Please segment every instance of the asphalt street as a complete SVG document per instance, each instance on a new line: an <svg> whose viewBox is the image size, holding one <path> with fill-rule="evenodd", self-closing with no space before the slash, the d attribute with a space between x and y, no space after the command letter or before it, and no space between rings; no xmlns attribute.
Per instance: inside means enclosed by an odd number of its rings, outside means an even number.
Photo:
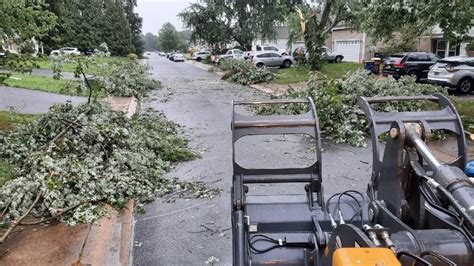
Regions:
<svg viewBox="0 0 474 266"><path fill-rule="evenodd" d="M185 181L202 182L208 186L220 188L222 193L213 199L178 199L172 203L160 198L145 205L146 213L135 215L132 265L206 265L206 261L219 261L213 265L231 265L232 260L231 251L230 192L232 176L232 146L230 125L231 121L231 100L261 100L269 97L247 87L221 81L219 76L186 63L172 62L163 57L151 55L148 62L153 67L152 75L163 82L164 88L154 93L144 105L164 112L168 118L181 125L183 132L190 140L190 148L201 153L201 158L178 165L169 175ZM323 141L323 183L326 195L349 189L364 191L371 172L371 148L360 148ZM239 140L236 158L242 164L249 167L262 166L266 167L275 166L281 167L293 165L308 164L314 156L313 144L301 136L255 137ZM250 188L250 193L261 194L287 194L304 193L303 187L265 185Z"/></svg>
<svg viewBox="0 0 474 266"><path fill-rule="evenodd" d="M63 95L39 91L24 89L16 88L12 88L0 86L0 110L14 110L21 113L26 113L30 114L41 113L47 112L50 106L59 103L63 103L70 102L73 104L79 104L88 100L84 97L80 97Z"/></svg>

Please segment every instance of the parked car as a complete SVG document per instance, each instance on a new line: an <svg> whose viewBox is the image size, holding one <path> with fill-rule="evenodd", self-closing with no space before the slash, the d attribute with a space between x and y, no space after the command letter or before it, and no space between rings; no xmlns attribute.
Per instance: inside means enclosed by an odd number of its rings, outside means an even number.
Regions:
<svg viewBox="0 0 474 266"><path fill-rule="evenodd" d="M55 50L51 51L50 55L52 56L65 55L79 55L81 54L78 48L70 47L65 47L58 50Z"/></svg>
<svg viewBox="0 0 474 266"><path fill-rule="evenodd" d="M197 61L200 62L203 60L205 60L209 55L210 57L211 53L207 51L199 51L201 52L197 52L193 54L192 59Z"/></svg>
<svg viewBox="0 0 474 266"><path fill-rule="evenodd" d="M287 68L291 67L291 65L295 63L294 57L286 55L281 55L275 52L262 52L257 54L253 55L252 59L252 63L256 65L258 67L278 67Z"/></svg>
<svg viewBox="0 0 474 266"><path fill-rule="evenodd" d="M159 55L162 56L166 56L166 53L164 52L159 52Z"/></svg>
<svg viewBox="0 0 474 266"><path fill-rule="evenodd" d="M457 56L455 57L449 57L442 59L438 60L436 64L432 66L428 74L428 83L443 85L456 90L461 93L468 93L474 89L474 58L465 56Z"/></svg>
<svg viewBox="0 0 474 266"><path fill-rule="evenodd" d="M321 47L320 50L321 54L325 57L326 57L329 62L340 63L343 61L344 57L342 54L335 52L330 49L326 47ZM295 59L300 60L300 58L304 60L308 60L309 58L309 54L307 50L304 46L295 49L292 54Z"/></svg>
<svg viewBox="0 0 474 266"><path fill-rule="evenodd" d="M170 52L167 58L172 61L175 59L173 58L176 53L175 52L171 52L171 54Z"/></svg>
<svg viewBox="0 0 474 266"><path fill-rule="evenodd" d="M280 55L287 55L286 51L283 49L278 49L277 47L273 46L258 46L257 44L256 49L256 51L257 53L262 52L274 52L279 54Z"/></svg>
<svg viewBox="0 0 474 266"><path fill-rule="evenodd" d="M172 61L177 62L182 61L180 62L184 62L185 60L184 56L182 55L184 54L179 53L175 53L172 57Z"/></svg>
<svg viewBox="0 0 474 266"><path fill-rule="evenodd" d="M222 55L216 56L215 62L218 63L221 61L226 60L233 59L244 60L246 57L243 51L239 49L231 49L226 52L226 53Z"/></svg>
<svg viewBox="0 0 474 266"><path fill-rule="evenodd" d="M421 52L407 52L409 53L404 53L392 55L384 62L383 73L384 76L392 75L396 80L402 76L407 75L412 76L415 80L419 81L423 81L427 79L429 70L431 66L435 64L439 58L435 54L431 53Z"/></svg>

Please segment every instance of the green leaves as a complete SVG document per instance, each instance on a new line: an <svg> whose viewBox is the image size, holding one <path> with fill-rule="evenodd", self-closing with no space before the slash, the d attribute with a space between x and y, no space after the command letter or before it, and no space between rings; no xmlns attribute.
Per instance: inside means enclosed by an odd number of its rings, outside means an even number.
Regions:
<svg viewBox="0 0 474 266"><path fill-rule="evenodd" d="M158 38L158 42L159 46L162 51L169 52L177 50L180 46L181 42L181 40L176 29L170 22L164 24L161 28L159 32Z"/></svg>
<svg viewBox="0 0 474 266"><path fill-rule="evenodd" d="M368 132L367 121L362 111L357 104L357 96L373 97L378 96L405 96L416 95L447 94L446 89L438 86L417 83L412 79L408 77L402 77L399 82L392 78L380 80L368 75L366 71L360 70L354 72L350 72L344 76L342 80L319 80L317 74L314 74L309 81L307 90L293 91L283 97L297 98L312 97L314 101L319 118L320 126L326 137L338 143L348 143L355 146L365 146L366 142L365 138ZM388 112L393 111L406 111L425 110L433 107L425 103L415 102L401 102L389 105L379 105L375 106L376 110ZM298 105L289 105L283 109L267 108L267 107L259 109L258 112L270 114L275 113L283 114L286 113L296 114L306 111L304 106Z"/></svg>
<svg viewBox="0 0 474 266"><path fill-rule="evenodd" d="M175 163L193 159L198 155L187 149L187 140L178 135L177 125L165 119L163 114L150 110L134 115L130 120L121 113L113 111L107 105L96 103L88 105L82 105L75 107L69 104L61 104L53 106L50 111L29 124L20 125L8 133L0 133L0 157L3 161L16 165L14 178L0 188L0 210L5 210L6 215L2 218L4 225L22 215L33 201L39 191L44 195L34 210L36 217L45 219L58 216L61 220L71 224L93 222L106 213L101 206L108 204L118 208L123 208L130 197L140 201L145 201L174 192L184 196L189 195L200 197L212 197L217 191L209 190L200 184L189 184L165 178L164 174L170 170ZM67 127L71 127L64 136L52 145L49 142Z"/></svg>
<svg viewBox="0 0 474 266"><path fill-rule="evenodd" d="M223 79L229 80L229 81L244 85L255 84L257 83L268 82L274 79L277 76L264 68L258 68L254 65L248 61L242 60L227 59L221 61L219 66L225 73Z"/></svg>
<svg viewBox="0 0 474 266"><path fill-rule="evenodd" d="M429 35L434 28L439 26L445 37L452 41L456 41L466 38L471 27L474 27L474 6L472 0L442 1L400 1L396 2L388 0L382 0L378 1L362 1L356 2L353 6L352 11L354 15L354 24L376 39L384 38L385 40L391 39L394 32L408 33L418 37L425 35Z"/></svg>
<svg viewBox="0 0 474 266"><path fill-rule="evenodd" d="M7 36L21 41L33 38L40 38L46 34L56 23L56 17L53 13L43 10L44 5L33 3L25 3L25 1L13 0L2 1L0 8L0 32L0 36L6 35Z"/></svg>

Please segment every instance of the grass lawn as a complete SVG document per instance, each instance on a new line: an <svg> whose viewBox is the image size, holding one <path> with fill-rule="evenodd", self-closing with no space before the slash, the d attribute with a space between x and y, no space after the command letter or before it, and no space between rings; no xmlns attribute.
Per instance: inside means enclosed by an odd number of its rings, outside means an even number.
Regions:
<svg viewBox="0 0 474 266"><path fill-rule="evenodd" d="M322 70L321 72L330 79L335 79L342 78L347 72L352 71L363 68L363 64L350 62L344 62L342 63L331 63L324 65Z"/></svg>
<svg viewBox="0 0 474 266"><path fill-rule="evenodd" d="M276 78L273 82L277 84L288 84L302 82L307 82L311 74L308 68L304 68L292 67L293 68L279 69ZM333 63L325 64L321 72L325 76L330 79L336 79L340 78L345 74L350 71L356 70L363 67L363 65L358 63L345 62L340 64Z"/></svg>
<svg viewBox="0 0 474 266"><path fill-rule="evenodd" d="M456 104L457 109L461 116L464 124L465 130L470 131L468 132L474 133L474 100L458 100Z"/></svg>
<svg viewBox="0 0 474 266"><path fill-rule="evenodd" d="M8 130L12 128L17 124L30 121L36 118L36 115L32 115L13 113L5 111L0 111L0 132ZM5 162L0 157L0 188L4 183L12 178L14 173L14 166Z"/></svg>
<svg viewBox="0 0 474 266"><path fill-rule="evenodd" d="M109 63L120 61L129 60L128 58L124 57L95 57L95 59L98 64ZM39 68L44 69L52 69L52 61L50 57L46 58L39 59L35 62L39 65ZM62 70L65 72L74 72L76 67L76 63L65 63ZM92 66L85 72L88 74L95 74L95 73L97 69L93 66ZM78 57L80 58L84 58L85 60L85 57Z"/></svg>
<svg viewBox="0 0 474 266"><path fill-rule="evenodd" d="M13 87L30 89L63 94L68 94L77 95L74 90L67 90L67 88L71 88L75 85L75 81L62 79L60 80L56 80L51 77L39 76L40 75L21 74L15 73L9 78L4 81L4 85L7 86Z"/></svg>

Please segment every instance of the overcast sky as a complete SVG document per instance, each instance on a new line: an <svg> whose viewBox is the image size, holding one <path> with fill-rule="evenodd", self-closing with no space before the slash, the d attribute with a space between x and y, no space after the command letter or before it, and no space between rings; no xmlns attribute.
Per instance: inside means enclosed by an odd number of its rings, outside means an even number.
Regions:
<svg viewBox="0 0 474 266"><path fill-rule="evenodd" d="M187 7L188 7L191 2L197 2L197 0L138 0L138 6L135 11L138 12L143 19L143 30L142 30L144 34L148 32L154 33L156 35L163 24L167 22L171 22L177 29L178 31L184 29L181 20L177 16L177 14Z"/></svg>

